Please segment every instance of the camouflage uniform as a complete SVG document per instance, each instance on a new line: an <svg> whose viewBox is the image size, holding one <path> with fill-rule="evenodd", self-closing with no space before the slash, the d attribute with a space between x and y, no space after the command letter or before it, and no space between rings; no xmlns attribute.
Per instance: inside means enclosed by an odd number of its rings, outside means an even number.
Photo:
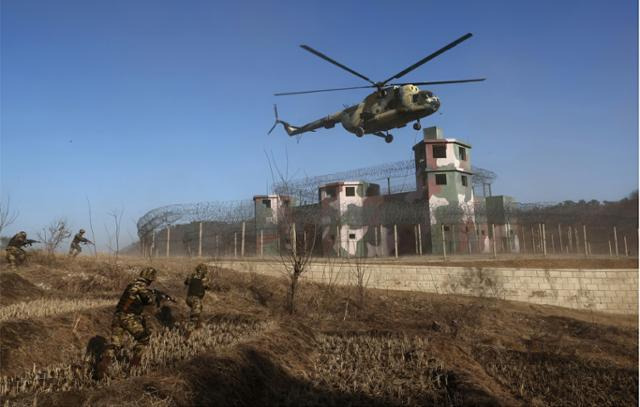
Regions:
<svg viewBox="0 0 640 407"><path fill-rule="evenodd" d="M156 291L148 287L155 278L157 271L150 266L141 271L140 277L126 287L117 305L111 326L112 332L110 345L106 349L97 368L96 377L101 379L114 357L120 354L124 337L127 332L136 340L133 351L133 357L130 362L131 365L138 365L145 349L148 345L151 333L142 312L145 306L153 304L156 300Z"/></svg>
<svg viewBox="0 0 640 407"><path fill-rule="evenodd" d="M26 253L23 247L30 244L27 238L26 232L22 231L12 237L8 244L6 248L6 258L10 268L16 268L16 266L22 263L26 260Z"/></svg>
<svg viewBox="0 0 640 407"><path fill-rule="evenodd" d="M210 289L209 281L206 276L207 272L207 266L204 264L199 264L191 275L185 279L184 284L188 287L186 303L191 308L190 317L190 322L193 327L200 327L201 325L200 317L202 312L202 301L206 290Z"/></svg>
<svg viewBox="0 0 640 407"><path fill-rule="evenodd" d="M69 256L74 257L76 257L82 250L80 244L80 243L84 243L87 244L92 243L91 241L87 239L83 236L85 232L84 229L80 229L79 233L76 234L73 239L70 246L69 252Z"/></svg>

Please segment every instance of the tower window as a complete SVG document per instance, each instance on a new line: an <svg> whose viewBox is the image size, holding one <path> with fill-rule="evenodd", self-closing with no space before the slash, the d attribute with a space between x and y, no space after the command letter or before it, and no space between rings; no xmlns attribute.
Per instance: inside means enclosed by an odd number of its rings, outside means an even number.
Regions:
<svg viewBox="0 0 640 407"><path fill-rule="evenodd" d="M462 185L466 187L468 184L467 176L466 175L462 175L461 177L461 181Z"/></svg>
<svg viewBox="0 0 640 407"><path fill-rule="evenodd" d="M447 183L447 178L446 174L436 174L435 177L436 185L446 185Z"/></svg>
<svg viewBox="0 0 640 407"><path fill-rule="evenodd" d="M349 239L356 239L356 234L354 233L349 233Z"/></svg>
<svg viewBox="0 0 640 407"><path fill-rule="evenodd" d="M263 199L262 201L262 205L263 204L265 208L271 208L271 200L269 199Z"/></svg>
<svg viewBox="0 0 640 407"><path fill-rule="evenodd" d="M433 157L436 158L446 158L446 145L442 144L432 145Z"/></svg>
<svg viewBox="0 0 640 407"><path fill-rule="evenodd" d="M325 193L326 197L334 198L336 195L336 191L335 187L330 187L325 189Z"/></svg>
<svg viewBox="0 0 640 407"><path fill-rule="evenodd" d="M466 161L467 159L466 153L466 149L463 147L459 147L459 152L460 160Z"/></svg>
<svg viewBox="0 0 640 407"><path fill-rule="evenodd" d="M355 196L355 187L351 186L352 187L347 187L345 188L346 196L350 197Z"/></svg>

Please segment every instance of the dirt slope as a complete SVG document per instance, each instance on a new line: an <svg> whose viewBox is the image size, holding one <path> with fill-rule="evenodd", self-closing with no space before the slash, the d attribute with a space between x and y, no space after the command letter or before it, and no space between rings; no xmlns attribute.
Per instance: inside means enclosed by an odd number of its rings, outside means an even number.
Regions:
<svg viewBox="0 0 640 407"><path fill-rule="evenodd" d="M99 301L115 302L120 291L142 263L131 260L119 265L86 259L75 262L38 259L16 273L0 273L0 338L1 398L12 405L162 406L215 405L450 405L629 406L638 404L638 338L637 317L625 317L489 299L377 290L368 290L364 299L353 288L305 284L299 288L297 314L291 317L282 310L287 287L282 280L219 269L214 290L205 300L205 326L201 334L186 338L178 330L188 311L182 300L159 318L156 310L150 310L149 319L154 328L153 347L141 369L130 371L124 366L111 379L96 382L86 375L84 353L88 342L108 339L112 307ZM176 297L183 298L182 279L195 262L175 260L156 264L162 271L157 285ZM26 301L11 319L1 318L21 301Z"/></svg>

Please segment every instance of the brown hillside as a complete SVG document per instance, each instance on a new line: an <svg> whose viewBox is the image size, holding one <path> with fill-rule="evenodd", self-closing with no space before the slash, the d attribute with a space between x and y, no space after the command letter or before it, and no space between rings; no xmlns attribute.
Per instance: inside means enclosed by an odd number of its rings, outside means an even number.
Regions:
<svg viewBox="0 0 640 407"><path fill-rule="evenodd" d="M205 298L205 328L187 339L180 332L179 326L188 314L183 299L159 315L151 309L150 320L154 328L153 347L141 367L133 371L117 366L115 377L98 382L90 379L83 356L88 343L99 347L109 335L111 313L120 291L143 263L132 259L118 265L85 258L76 261L36 259L16 273L0 273L3 301L0 309L1 395L9 405L174 406L203 405L433 405L456 406L495 405L630 406L638 404L638 335L637 318L496 300L448 295L369 290L362 300L354 288L309 284L300 286L295 317L284 313L285 281L229 270L218 270L215 290ZM185 297L181 280L196 263L185 259L154 264L162 270L156 286L181 299ZM28 301L17 309L19 300Z"/></svg>

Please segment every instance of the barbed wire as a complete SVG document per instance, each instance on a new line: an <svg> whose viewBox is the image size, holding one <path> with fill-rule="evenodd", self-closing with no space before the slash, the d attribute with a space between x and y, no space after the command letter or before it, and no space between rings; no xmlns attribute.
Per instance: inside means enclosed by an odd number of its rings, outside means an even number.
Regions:
<svg viewBox="0 0 640 407"><path fill-rule="evenodd" d="M386 184L388 189L387 193L403 193L415 190L415 160L403 160L374 166L358 168L350 170L274 183L272 187L273 193L290 195L298 200L298 204L305 204L316 203L318 199L318 188L322 185L333 182L342 181L363 181L371 183ZM252 219L254 215L254 204L252 200L240 200L236 201L214 201L169 205L153 209L148 212L137 221L138 236L142 237L171 225L203 221L225 223L234 223L246 221ZM474 188L493 183L497 177L496 173L483 168L472 166L472 184Z"/></svg>

